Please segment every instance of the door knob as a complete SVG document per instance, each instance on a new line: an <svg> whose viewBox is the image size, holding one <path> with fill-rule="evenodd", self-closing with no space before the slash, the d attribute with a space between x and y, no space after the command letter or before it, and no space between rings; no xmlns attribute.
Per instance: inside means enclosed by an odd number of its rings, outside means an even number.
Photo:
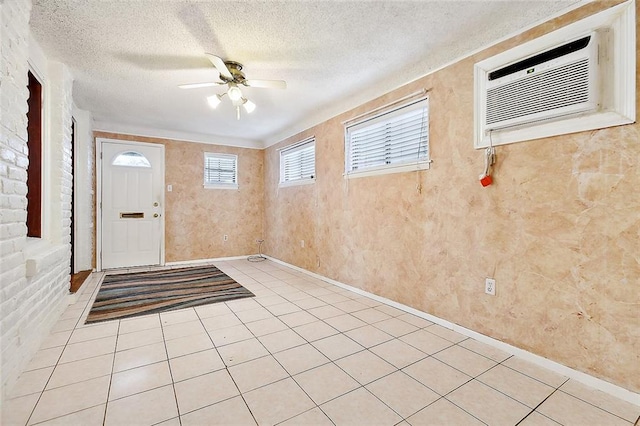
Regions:
<svg viewBox="0 0 640 426"><path fill-rule="evenodd" d="M153 205L154 207L158 207L159 203L158 205L158 202L154 202Z"/></svg>
<svg viewBox="0 0 640 426"><path fill-rule="evenodd" d="M155 218L159 217L159 214L158 213L154 213L153 217Z"/></svg>

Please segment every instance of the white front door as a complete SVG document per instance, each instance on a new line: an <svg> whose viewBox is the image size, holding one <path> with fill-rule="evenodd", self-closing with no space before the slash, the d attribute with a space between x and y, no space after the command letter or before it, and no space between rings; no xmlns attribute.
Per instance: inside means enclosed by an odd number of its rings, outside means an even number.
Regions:
<svg viewBox="0 0 640 426"><path fill-rule="evenodd" d="M103 141L101 160L101 237L101 269L149 265L160 265L162 261L161 249L164 229L163 223L164 145L147 144L127 142Z"/></svg>

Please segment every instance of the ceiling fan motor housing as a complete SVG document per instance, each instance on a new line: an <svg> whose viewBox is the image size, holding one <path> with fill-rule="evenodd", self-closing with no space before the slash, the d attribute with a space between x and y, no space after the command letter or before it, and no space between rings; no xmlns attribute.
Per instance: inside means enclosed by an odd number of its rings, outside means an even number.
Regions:
<svg viewBox="0 0 640 426"><path fill-rule="evenodd" d="M237 62L233 61L226 61L224 62L232 76L233 76L233 80L230 80L224 76L220 74L220 78L227 82L234 82L238 84L244 84L246 77L242 71L243 65Z"/></svg>

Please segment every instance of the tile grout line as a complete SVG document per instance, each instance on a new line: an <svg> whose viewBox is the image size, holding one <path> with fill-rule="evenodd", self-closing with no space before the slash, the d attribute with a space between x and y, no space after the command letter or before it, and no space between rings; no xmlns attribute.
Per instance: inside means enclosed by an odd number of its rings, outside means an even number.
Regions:
<svg viewBox="0 0 640 426"><path fill-rule="evenodd" d="M84 314L93 299L95 295L93 295L88 298L86 302L82 301L88 305L82 309L82 314L76 319L75 326L68 330L62 330L58 332L70 331L69 337L64 345L59 345L48 349L63 347L54 365L50 366L44 366L40 368L31 370L27 370L27 372L52 367L52 371L44 386L41 391L37 392L39 395L37 400L30 412L25 424L28 424L40 401L46 389L46 387L50 381L56 369L59 365L64 365L70 363L103 356L104 354L94 356L61 364L60 361L64 352L71 343L69 343L75 331L78 330L87 329L80 327L82 318L86 317ZM72 414L100 405L100 404L84 408L47 419L42 421L46 421ZM61 389L61 388L79 383L85 382L93 379L88 379L78 382L69 384L55 388L56 389ZM100 286L98 283L93 291L97 292ZM75 343L82 343L97 339L90 339L85 341L77 342ZM112 363L112 371L115 360L115 348L114 350L114 360ZM118 332L116 332L116 343L117 339ZM24 396L34 395L32 393ZM74 318L70 318L66 320L71 320ZM118 321L118 330L119 328L119 319ZM112 376L113 372L108 375ZM107 394L107 401L108 399L108 392ZM77 304L80 300L76 302ZM86 327L90 328L91 326Z"/></svg>
<svg viewBox="0 0 640 426"><path fill-rule="evenodd" d="M315 409L319 409L334 426L336 426L335 422L330 418L325 413L320 406L318 406L312 399L312 401L315 405L315 406L311 408L293 416L274 424L274 426L282 425L282 424L302 415L303 415ZM304 388L303 391L304 393Z"/></svg>
<svg viewBox="0 0 640 426"><path fill-rule="evenodd" d="M465 385L473 380L476 380L481 383L511 399L528 408L530 408L527 405L511 396L477 379L479 377L483 374L493 369L499 365L503 365L504 362L514 357L514 355L511 355L503 360L499 362L490 358L485 355L479 353L465 347L459 344L468 340L473 340L472 338L467 336L466 338L458 342L452 342L453 344L447 347L435 352L431 354L427 354L427 357L423 358L408 365L399 370L401 371L405 368L417 363L427 358L432 357L437 360L454 369L464 374L469 376L466 372L462 371L457 368L438 358L433 356L448 349L454 346L458 346L462 348L489 360L496 363L496 364L476 376L471 376L470 375L471 379L442 396L443 398L453 392L459 388ZM430 324L430 325L420 328L417 330L404 334L400 336L395 336L394 339L401 340L399 338L420 330L425 330L437 337L448 340L434 333L431 333L428 329L430 326L435 324ZM547 386L549 386L548 384L534 377L532 377L514 368L504 365L504 367L508 368L513 371L523 375ZM604 411L610 414L616 415L602 408L594 405L577 397L576 398ZM408 373L405 373L425 386L429 387L423 383L419 380L412 376ZM564 393L560 388L564 384L570 379L568 379L560 385L557 389ZM368 349L387 343L383 342L373 346ZM402 341L417 349L421 351L420 349L414 346L407 342ZM623 420L627 420L620 417L620 416L615 415ZM556 391L554 390L547 398ZM385 331L377 327L380 330L384 332ZM375 326L372 322L370 325ZM574 395L569 394L570 396Z"/></svg>
<svg viewBox="0 0 640 426"><path fill-rule="evenodd" d="M63 349L57 359L54 365L50 375L38 398L25 424L28 425L35 411L43 396L47 386L51 379L57 367L60 363L60 361L73 335L73 334L78 326L78 324L81 320L84 313L84 311L76 321L75 326L71 329L71 333L68 338L65 344ZM86 306L85 309L86 311ZM67 330L62 330L65 331ZM51 419L46 419L49 420Z"/></svg>
<svg viewBox="0 0 640 426"><path fill-rule="evenodd" d="M176 410L178 417L179 424L182 425L182 422L180 410L177 398L177 393L175 387L175 383L171 366L170 359L167 346L167 342L165 338L163 321L162 320L162 316L158 313L158 318L160 323L160 327L162 335L162 341L165 351L167 358L167 364L171 380L171 384L173 391ZM197 316L195 309L191 308L194 312Z"/></svg>
<svg viewBox="0 0 640 426"><path fill-rule="evenodd" d="M514 426L519 426L523 421L533 413L545 402L554 394L559 390L559 386L558 388L556 388L546 397L538 404L526 415ZM548 417L541 413L537 413L546 417ZM556 420L552 419L550 420L554 421Z"/></svg>
<svg viewBox="0 0 640 426"><path fill-rule="evenodd" d="M499 362L488 357L482 354L480 354L472 350L468 349L463 346L462 346L458 344L469 339L469 337L467 337L467 338L459 342L453 342L453 345L447 347L437 352L433 352L435 353L427 356L431 356L434 355L453 346L457 345L464 349L468 350L471 352L488 359L495 363L495 365L488 369L482 372L482 373L471 379L472 380L481 375L501 364L506 360L510 358L511 358L511 356ZM505 394L500 391L496 389L493 390L495 390L521 404L521 402L510 396ZM423 327L418 329L423 329L430 332L430 331L425 329L429 328L427 327ZM513 370L521 374L525 374L517 370ZM395 339L398 339L399 336L394 336ZM434 333L431 333L439 337L441 337ZM344 335L344 331L340 333ZM532 378L533 379L539 381L538 379ZM328 305L331 305L330 301ZM449 367L456 368L452 366L451 366ZM446 362L444 364L448 365ZM489 387L493 389L491 386L489 386ZM455 389L451 391L452 393ZM526 403L522 405L525 405L526 407ZM368 325L372 325L374 324L370 324ZM505 365L505 366L509 368L509 367ZM530 376L524 375L528 377ZM465 384L467 383L469 382L465 382ZM376 345L372 346L375 347ZM372 348L367 348L370 349Z"/></svg>
<svg viewBox="0 0 640 426"><path fill-rule="evenodd" d="M296 384L307 396L326 417L335 425L335 423L323 409L321 406L329 402L362 388L363 389L377 399L388 408L398 415L403 421L405 418L390 407L383 401L379 399L376 395L370 392L366 387L353 377L346 371L339 366L334 360L329 358L320 351L313 345L313 341L309 341L308 339L303 336L299 335L292 327L285 323L289 329L298 335L309 345L313 348L318 351L330 361L324 363L300 372L296 373L296 375L301 374L326 365L331 364L335 365L339 369L356 382L359 386L335 397L325 401L321 404L316 403L302 386L298 382L293 375L291 375L275 356L274 354L269 351L265 346L265 348L269 353L284 370L289 374L289 378L291 378ZM334 336L341 335L345 336L348 339L354 341L349 336L345 335L345 332L339 330L327 323L322 319L316 316L304 308L300 308L305 312L313 316L323 323L327 325L337 331L338 333L330 336L326 336L322 338L314 340L316 341L320 340ZM371 383L389 375L393 374L398 371L401 371L397 367L393 366L395 370L370 382ZM370 350L367 348L363 347L363 349L352 354L347 355L337 359L342 359L355 354ZM279 422L280 423L290 420L304 413L313 409L313 407L305 412L297 414L292 417ZM323 300L327 305L335 307L331 302L327 302ZM375 356L381 359L378 355L370 351L368 351ZM344 312L347 314L353 316L349 312ZM366 324L361 327L364 327L370 324ZM291 348L281 351L282 352L293 348ZM324 319L333 318L334 317L328 317ZM255 336L258 341L260 340ZM296 303L289 301L292 303Z"/></svg>
<svg viewBox="0 0 640 426"><path fill-rule="evenodd" d="M118 319L118 326L114 348L112 365L111 368L111 373L109 378L109 382L105 404L102 425L106 426L107 412L109 405L109 400L110 392L113 380L115 366L116 356L116 350L119 336L120 322Z"/></svg>
<svg viewBox="0 0 640 426"><path fill-rule="evenodd" d="M330 360L330 363L332 363L338 368L350 377L357 383L361 386L344 393L322 403L325 404L334 400L357 390L361 388L363 389L379 401L385 406L395 413L401 418L400 423L403 421L406 421L406 418L389 406L387 404L366 388L366 385L370 384L381 379L397 372L402 372L403 369L399 368L392 364L391 364L395 369L395 370L387 374L377 378L374 380L366 384L362 384L348 373L348 372L343 369L335 362L337 360ZM398 317L404 314L399 314L401 315L391 316L389 318L377 321L374 323L368 323L360 319L362 321L366 323L363 326L354 328L355 329L362 328L368 326L372 326L381 331L385 333L385 331L375 326L374 324L391 319L397 319L410 325L417 327L416 330L411 331L407 333L399 335L400 336L389 335L393 338L389 341L396 340L400 340L399 338L406 335L421 330L429 331L425 330L430 326L434 325L434 323L428 325L423 327L416 326L403 320ZM365 351L369 351L370 353L386 362L388 362L369 349L383 344L387 342L382 342L372 346L368 348L364 346L363 350L357 352L353 354L348 355L338 359L342 359L357 353L361 353ZM304 371L296 374L300 374L304 372L314 370L312 369L318 368L324 365L326 365L329 363L325 363L318 366L316 366ZM433 354L430 355L424 352L421 349L413 347L417 350L426 355L422 360L432 356ZM455 342L450 342L453 344L439 351L433 353L435 354L442 351L454 346L458 344ZM335 335L340 334L351 340L353 340L342 331L336 330L339 333ZM428 405L424 407L412 414L413 415L440 399L445 397L441 396L437 400ZM411 376L412 375L407 375L422 385L428 388L425 384ZM308 340L302 336L301 337L309 344L317 350L311 341ZM328 307L329 306L335 307L332 302L327 302L321 299L318 299L326 303ZM343 311L347 314L352 316L358 318L351 314L358 311L349 312ZM332 327L332 326L324 321L324 319L316 317L322 322ZM375 307L368 307L360 310L375 309ZM308 313L314 316L312 313L303 308L302 309ZM405 368L410 365L421 361L419 360L402 368ZM437 337L442 338L442 337L430 332L432 334ZM326 317L325 319L332 318L336 316ZM288 327L293 331L295 332L294 328ZM295 381L295 377L291 376L290 377ZM320 406L316 404L320 409L324 412ZM461 341L468 340L468 337ZM380 310L377 311L384 313ZM435 394L439 395L436 391ZM341 303L340 301L335 303ZM407 343L410 346L414 346ZM445 365L449 365L446 362ZM354 300L353 298L349 300ZM339 307L335 309L340 309ZM443 338L445 340L449 340L444 338ZM322 340L321 338L317 340ZM477 354L481 356L481 354ZM465 384L467 383L469 382L465 382ZM450 366L453 368L455 367ZM314 297L316 296L311 296ZM349 331L351 330L346 330ZM332 336L327 336L330 337Z"/></svg>
<svg viewBox="0 0 640 426"><path fill-rule="evenodd" d="M488 425L488 423L482 420L475 415L470 412L445 396L442 397L442 398L456 407L466 413L480 422L486 425ZM452 392L447 393L448 396L450 394L454 391L450 391ZM465 383L466 384L472 381L473 379Z"/></svg>
<svg viewBox="0 0 640 426"><path fill-rule="evenodd" d="M461 371L457 369L455 370L459 371L471 378L458 386L454 388L448 392L441 394L434 389L423 383L418 379L412 376L411 374L407 372L409 376L440 396L437 400L432 402L432 403L418 411L418 412L423 410L436 402L441 399L444 399L457 407L482 423L486 425L486 423L478 418L474 415L447 398L446 397L458 389L469 383L474 380L474 378ZM450 366L443 362L443 363L448 366L455 369L455 367ZM436 358L433 358L440 362L442 362ZM448 348L446 348L439 351L440 352ZM430 354L429 357L433 357Z"/></svg>
<svg viewBox="0 0 640 426"><path fill-rule="evenodd" d="M513 371L523 375L547 386L549 386L548 384L537 378L529 375L515 368L502 364L506 361L514 357L514 355L511 355L503 360L499 362L481 353L472 350L458 344L471 339L472 340L473 340L471 337L467 336L467 338L459 342L454 342L454 345L457 345L476 354L488 359L494 362L496 362L496 365L487 370L486 370L479 375L476 377L478 377L491 369L495 368L498 365L503 365ZM567 393L567 394L576 398L592 406L622 419L626 421L627 420L623 418L614 413L612 413L604 408L600 407L571 394ZM514 398L509 395L505 394L499 390L485 384L487 386L496 391L501 393L511 399L521 404L526 406L526 405ZM420 328L425 330L438 337L442 337L437 334L427 330L428 326ZM433 352L435 353L428 356L434 355L438 353L451 347L450 345L448 348L445 348L440 351L437 352ZM330 302L324 302L330 306L334 305ZM373 324L368 324L371 325L375 327L375 325ZM565 393L567 392L565 392L561 390L561 392ZM346 312L350 314L352 313L350 312ZM445 362L446 365L450 365L448 364ZM449 367L456 368L452 366L451 366ZM383 306L387 304L382 304ZM472 380L476 378L474 376L474 378ZM565 380L565 382L563 384L567 382ZM468 383L467 381L465 384ZM398 317L393 317L396 318ZM397 338L399 337L394 337ZM375 344L374 347L376 346ZM442 362L444 361L439 361Z"/></svg>
<svg viewBox="0 0 640 426"><path fill-rule="evenodd" d="M556 390L564 394L579 400L593 407L603 411L620 419L626 422L630 423L632 422L612 412L594 404L579 397L563 390L560 388L573 379L567 377L560 385L556 387ZM635 423L639 423L640 417L639 416ZM606 395L613 396L605 393ZM588 385L583 385L586 386Z"/></svg>
<svg viewBox="0 0 640 426"><path fill-rule="evenodd" d="M292 300L287 299L284 295L289 294L288 291L283 291L279 293L271 290L265 284L245 273L246 271L230 266L234 268L240 274L245 275L250 278L253 282L251 285L261 285L260 290L264 289L272 292L273 296L277 296L286 301L281 303L289 303L294 305L301 310L298 312L304 312L312 316L322 323L323 323L332 328L335 328L324 320L343 315L349 315L362 321L366 324L349 330L343 331L336 329L337 333L337 334L312 341L314 342L308 340L296 332L293 327L283 321L280 317L294 313L294 312L276 315L271 312L267 306L261 304L257 299L262 296L256 296L255 300L261 308L266 309L273 317L278 319L285 324L287 328L284 330L280 330L257 337L252 330L246 326L252 322L255 322L260 320L245 322L240 319L235 311L231 310L235 317L239 319L242 325L246 327L254 338L266 349L268 355L264 356L272 356L284 370L288 373L288 377L257 388L258 389L289 378L293 378L298 387L302 388L293 377L280 363L275 356L264 344L260 339L262 337L277 333L283 331L293 331L295 335L300 336L305 343L289 348L283 350L275 353L282 352L300 346L308 344L312 347L318 350L312 343L329 337L341 335L351 340L354 340L349 336L346 333L350 331L355 330L369 326L371 326L380 331L386 333L383 329L376 327L375 323L379 323L389 319L400 319L400 320L416 327L417 329L408 333L402 334L398 336L391 335L392 339L390 341L399 340L425 354L426 354L426 357L420 359L402 368L399 368L394 365L395 371L380 377L370 382L365 385L361 385L354 389L323 403L324 404L361 388L364 388L377 399L379 400L387 407L398 414L405 421L407 420L374 394L365 387L366 386L391 374L401 371L403 372L403 369L430 357L431 357L460 372L460 370L444 361L440 360L432 355L437 355L437 354L453 347L454 346L458 346L480 356L495 362L495 365L468 380L461 385L455 388L435 401L417 411L418 412L411 414L413 415L426 408L440 399L444 399L458 407L465 412L468 412L445 397L463 386L467 385L471 381L475 380L511 399L523 405L527 406L513 397L479 380L478 378L487 372L495 368L499 365L502 365L507 368L528 378L535 380L540 383L549 386L548 384L539 379L521 371L504 363L516 356L512 355L499 362L483 354L462 346L461 343L474 339L468 337L461 341L457 342L453 342L453 344L431 354L427 354L420 349L399 339L402 337L417 331L424 330L440 338L443 338L437 334L427 330L429 327L434 325L433 323L423 327L421 327L399 318L402 314L385 319L369 323L352 314L369 309L375 309L380 306L387 307L385 306L394 307L383 303L376 306L368 306L364 308L353 311L345 311L334 304L347 303L351 301L359 302L357 299L351 298L341 293L333 292L327 295L337 294L345 297L349 300L334 302L328 302L307 292L309 288L301 284L296 285L283 280L292 278L288 278L283 279L275 277L273 281L269 280L269 283L281 282L285 284L275 288L282 288L287 287L288 289L295 290L292 294L296 294L299 292L306 294L308 297L300 299L299 298ZM96 297L94 295L85 302L89 305L84 308L73 329L70 330L71 332L65 344L58 346L63 346L63 349L58 358L49 377L34 406L27 420L27 424L33 415L44 393L46 388L58 366L66 364L68 363L61 364L60 361L64 352L71 343L69 343L73 336L76 330L86 329L97 324L92 324L87 327L81 327L80 322L87 312L91 305L91 301ZM344 312L342 314L331 316L322 319L309 312L309 309L314 309L316 308L304 308L298 305L296 302L309 299L310 297L323 303L320 307L327 306L333 307ZM623 417L611 412L606 409L596 405L573 394L565 391L560 388L567 383L571 379L565 379L559 386L555 387L553 391L524 417L518 422L518 424L522 422L534 412L549 398L559 390L562 393L572 397L589 405L626 421ZM327 364L332 363L350 377L354 378L339 366L336 362L337 361L344 358L367 350L372 353L377 357L386 361L385 359L375 353L371 349L382 345L388 341L378 343L370 347L365 347L360 351L345 356L334 360L330 359L327 363L316 366L297 374L317 368ZM173 379L173 373L171 369L171 365L169 361L169 357L167 345L167 341L164 335L164 327L161 320L161 329L163 337L163 343L165 348L165 352L167 356L167 362L169 366L172 384L174 391L174 397L176 400L176 407L177 405L177 395L175 391L175 383ZM115 355L117 351L114 348L114 359L112 362L112 368L107 396L107 401L105 405L105 411L103 419L103 425L106 421L106 416L107 404L109 403L108 398L114 372L113 371L115 363ZM239 389L232 376L229 374L234 382L234 383L255 421L255 417L248 406L242 392ZM214 343L213 346L225 365L224 369L228 371L229 367L225 363L221 356L217 346ZM69 413L56 417L56 418L75 413L90 408L96 407L98 405L86 408ZM194 310L199 320L200 324L204 327L204 324L198 312ZM120 322L118 324L118 330L116 334L116 349L119 336ZM212 337L209 331L205 327L205 332L207 333L209 340L213 343ZM424 386L429 387L406 372L411 378ZM100 284L99 282L92 291L95 293L99 290ZM292 418L312 410L314 407L292 417ZM228 398L209 405L213 405L228 400ZM82 343L98 339L91 339L75 343ZM244 339L237 342L229 343L232 344L241 342L249 339ZM317 403L315 405L326 415ZM102 355L96 355L96 356L84 359L91 359ZM181 418L178 406L179 420L181 423ZM380 312L385 313L383 310L377 309ZM273 276L266 271L265 274ZM191 354L185 354L181 356L187 356ZM277 272L277 270L269 271L270 272ZM280 304L279 303L269 306L274 306ZM261 271L258 267L254 269ZM298 327L306 324L301 324L296 327ZM291 419L287 419L282 421L284 422ZM235 364L237 365L244 364L243 363ZM41 368L50 368L48 366ZM206 408L204 406L198 409ZM219 331L217 330L213 330L212 332ZM321 286L317 288L325 288ZM403 313L406 315L411 313ZM37 369L28 371L34 371L39 369ZM258 359L263 357L253 358ZM244 361L249 362L254 360ZM302 389L305 394L307 393ZM267 295L262 297L268 297ZM147 344L142 346L148 346ZM81 361L80 359L75 361ZM69 362L75 362L74 360ZM355 343L360 344L356 341ZM201 351L196 351L195 353ZM360 383L356 380L358 384ZM358 296L365 297L360 295ZM461 373L468 374L463 372Z"/></svg>
<svg viewBox="0 0 640 426"><path fill-rule="evenodd" d="M451 390L442 396L444 398L448 401L469 414L476 418L476 416L470 413L462 407L457 404L446 397L452 393L466 385L474 380L488 387L522 405L528 408L530 408L529 406L509 395L487 384L477 379L479 377L483 374L495 368L499 365L502 365L502 363L514 356L511 356L506 359L496 364L490 368L484 371L476 376L471 376L463 371L437 358L433 358L456 370L472 378ZM434 355L447 349L451 347L451 346L435 353ZM466 339L462 341L469 340ZM482 356L484 355L478 354Z"/></svg>
<svg viewBox="0 0 640 426"><path fill-rule="evenodd" d="M450 400L447 396L471 382L475 380L484 385L496 391L522 405L528 408L530 408L529 406L509 395L487 384L477 379L479 377L483 374L495 368L499 365L503 365L505 367L517 372L548 386L547 384L525 374L517 370L513 369L508 366L502 364L506 361L514 357L513 354L504 360L496 363L495 365L476 376L475 377L471 376L455 367L450 365L443 361L437 358L433 358L442 363L472 378L466 381L460 385L451 390L442 396L446 400L462 410L466 412L473 417L486 424L486 423L454 402ZM527 417L540 405L554 393L559 387L553 390L545 399L528 414L522 419L518 423L518 424ZM435 352L430 357L447 349L453 346L458 345L458 343L453 344L455 345L450 346L439 351ZM461 343L472 338L467 338L460 342ZM424 384L423 385L428 387L435 392L435 390ZM477 355L485 356L481 354ZM489 359L491 358L485 357ZM412 377L409 373L407 373Z"/></svg>
<svg viewBox="0 0 640 426"><path fill-rule="evenodd" d="M109 379L109 386L108 386L104 412L102 421L102 425L105 426L110 391L113 378L113 374L115 365L116 353L119 332L120 326L120 322L118 319L118 324L115 343L114 348L112 364L111 369L111 373ZM103 273L101 278L97 284L91 296L87 302L87 306L83 312L84 317L84 311L87 311L86 314L88 316L101 286L103 281L106 274Z"/></svg>
<svg viewBox="0 0 640 426"><path fill-rule="evenodd" d="M596 405L588 401L561 389L561 387L571 380L571 378L567 378L562 384L557 387L557 390L562 393L569 396L579 400L585 403L603 411L618 418L627 422L632 423L625 418L602 407ZM640 424L640 415L635 422ZM611 395L604 393L607 395L611 396Z"/></svg>
<svg viewBox="0 0 640 426"><path fill-rule="evenodd" d="M252 417L257 426L258 423L253 412L249 406L246 400L235 379L231 374L217 346L213 341L213 339L206 328L199 313L194 309L195 313L199 320L216 352L221 360L225 370L232 381L244 403ZM223 401L218 401L214 403L204 407L198 408L201 409L217 404ZM228 308L235 314L228 306L227 302L222 302ZM233 398L233 397L225 399L227 400ZM218 268L223 272L222 269ZM241 322L243 321L238 318ZM194 410L192 411L198 411Z"/></svg>
<svg viewBox="0 0 640 426"><path fill-rule="evenodd" d="M266 346L260 341L258 336L256 336L249 328L249 330L268 353L288 375L288 377L266 385L262 386L263 387L268 386L275 383L289 379L291 379L295 384L309 399L315 406L307 410L285 419L277 423L278 424L285 422L314 409L314 408L318 408L325 416L335 426L335 423L320 406L320 405L315 402L304 388L297 382L293 376ZM282 322L286 325L288 329L301 338L306 343L299 345L281 351L279 352L284 352L290 349L303 346L308 344L312 346L311 342L304 337L299 334L291 327L287 324L280 320ZM300 307L293 302L289 301L289 303L292 303L300 308L304 312L308 313L316 318L313 314L311 314L305 309ZM309 369L302 371L309 371L320 366L316 366ZM329 362L321 364L320 367L327 364L332 361L330 359ZM264 308L268 310L268 308L262 305L260 305ZM279 316L274 315L275 319ZM259 300L256 302L260 304ZM321 320L318 318L319 321L323 321ZM301 372L296 374L301 374ZM314 347L316 350L318 349Z"/></svg>
<svg viewBox="0 0 640 426"><path fill-rule="evenodd" d="M428 355L428 357L423 359L432 358L446 365L451 368L471 378L458 386L443 394L441 394L418 379L412 376L410 373L406 372L409 376L437 394L440 395L440 398L418 411L419 412L438 401L438 400L443 399L457 407L482 423L486 425L486 423L462 407L461 407L454 402L447 398L447 396L471 382L476 379L479 375L475 377L471 376L455 367L450 365L443 361L433 356L450 348L457 345L462 342L468 340L468 338L456 343L452 342L453 344L445 348L441 349L437 351L432 354ZM499 363L495 365L481 373L480 375L496 367ZM419 360L415 363L420 362ZM482 356L484 355L478 354Z"/></svg>
<svg viewBox="0 0 640 426"><path fill-rule="evenodd" d="M301 386L297 383L293 377L289 372L274 355L259 339L259 338L250 328L246 327L246 323L239 318L236 312L229 308L234 314L242 323L249 331L253 336L262 346L266 350L268 355L267 355L237 364L235 365L239 365L256 360L257 359L264 358L268 356L271 356L280 366L288 375L288 377L272 382L251 390L246 393L280 382L281 381L287 380L289 378L293 380L294 382L316 406L318 408L322 411L322 410ZM288 330L292 331L301 338L308 343L305 344L311 344L302 336L301 336L297 333L287 324L280 320L282 322L287 326ZM271 315L273 315L274 318L278 318L278 315L273 314L267 307L263 305L258 301L256 299L256 303L258 303L262 308L267 309ZM281 297L286 300L287 300L288 303L294 303L280 295L279 296ZM246 402L246 400L245 399L245 403L249 408L250 412L251 410L249 406ZM303 413L299 413L292 417L292 418L297 416L298 415L302 414ZM305 345L303 344L299 345L294 347L299 347ZM290 419L286 419L278 423L281 423ZM277 332L267 334L265 335L273 334L279 332L278 330ZM257 420L254 415L254 419L258 424ZM223 358L222 360L225 365L226 365ZM233 376L229 373L229 374L232 378L233 380ZM283 352L289 349L284 349L286 350L280 351ZM240 390L241 395L243 394ZM314 408L310 408L312 409L306 411L309 411ZM286 331L284 330L279 330L282 331ZM234 378L234 382L235 384L235 380ZM243 395L243 399L244 401L244 397ZM322 412L326 415L326 413ZM329 418L328 415L327 418ZM304 308L299 308L302 309ZM262 337L264 336L259 336ZM324 365L326 364L321 364Z"/></svg>
<svg viewBox="0 0 640 426"><path fill-rule="evenodd" d="M363 389L379 401L386 407L390 409L390 410L398 415L401 419L399 423L401 423L407 419L392 408L374 394L366 388L366 385L364 385L359 382L346 371L343 369L335 362L337 360L330 360L330 363L332 363L338 368L358 383L359 387L356 388L346 392L343 394L334 397L322 403L323 404L325 404L329 402L344 396L357 390L362 388ZM428 358L437 353L445 350L453 346L457 345L458 344L454 342L451 343L453 344L444 348L439 351L435 352L431 355L424 352L420 349L416 348L412 345L407 343L408 345L413 347L417 350L427 355L424 359ZM399 338L403 336L407 335L419 330L423 330L428 331L425 329L434 324L430 324L427 326L423 327L419 327L415 330L398 336L391 335L393 340L395 339L400 340ZM376 379L369 383L366 384L368 384L372 383L383 378L402 370L402 369L396 367L395 365L391 364L395 369L395 371L394 371ZM444 395L441 395L437 392L433 391L438 395L440 395L440 397L431 403L412 414L413 415L420 411L421 411L426 408L430 405L443 398L444 398ZM386 333L385 331L375 326L374 323L366 323L366 324L360 327L356 327L355 329L365 327L369 325L374 327L379 330ZM356 353L360 353L365 351L366 350L370 352L375 356L381 359L378 355L371 351L369 350L372 348L365 348L361 351L356 352ZM415 379L413 376L409 375L413 380L415 380L422 385L430 389L430 388L423 383L419 380ZM324 411L320 405L316 404L317 407L333 422L329 416ZM311 368L304 371L310 371L321 366L326 365L329 363L327 363ZM301 336L304 340L314 348L313 343L309 341L302 336ZM333 306L333 303L324 301L325 300L319 299L324 302L329 306ZM348 338L351 338L345 334L346 333L339 330L337 330L338 332ZM378 346L387 342L382 342L377 345L371 346L373 347ZM396 318L401 315L394 316L393 315L392 317L387 319ZM437 337L443 338L442 337L435 334L436 333L430 333L432 334ZM472 377L472 379L466 382L462 385L460 387L474 379ZM316 317L317 318L321 321L326 323L323 319ZM290 376L293 380L297 382L293 376ZM386 321L388 319L377 321L378 322ZM470 413L467 413L470 415L475 418L477 418ZM305 309L307 312L314 316L316 316L309 312ZM351 355L347 355L344 357L338 359L341 359ZM468 412L460 407L459 408L461 409L466 412ZM351 313L347 312L346 311L347 314L351 315ZM295 332L296 331L291 328L290 329ZM407 322L405 321L404 321L400 319L400 321ZM375 309L375 306L371 308ZM326 317L329 318L334 318L332 317ZM462 341L467 340L466 338ZM378 311L382 312L383 311L378 310ZM406 323L412 325L414 324ZM453 392L453 390L450 392L449 393ZM332 326L328 324L330 327ZM319 339L317 340L321 340L323 339ZM416 363L418 362L420 361L416 361ZM449 365L447 364L445 363L445 365ZM299 384L297 385L301 387ZM407 366L403 367L406 368ZM453 368L455 367L450 366ZM309 396L308 393L307 396Z"/></svg>
<svg viewBox="0 0 640 426"><path fill-rule="evenodd" d="M56 369L60 364L60 360L66 349L70 345L69 341L70 341L82 318L87 307L85 307L82 313L76 321L76 325L70 330L62 330L65 331L71 331L71 332L65 344L60 346L64 346L47 380L40 394L25 423L25 425L28 425L40 401L46 390L46 388L50 381ZM64 416L70 414L84 410L84 409L78 410L71 413L67 413L63 415L44 420L40 423ZM65 386L63 386L53 389L59 389ZM91 301L90 297L87 303ZM94 406L85 408L93 408ZM27 370L30 371L36 371L34 370ZM49 366L42 368L48 368Z"/></svg>
<svg viewBox="0 0 640 426"><path fill-rule="evenodd" d="M318 403L316 403L302 386L298 382L293 376L282 364L275 356L259 339L252 330L247 327L249 331L260 344L264 347L268 354L263 357L271 356L289 376L287 377L251 390L252 391L286 380L290 378L296 385L309 399L315 406L301 413L299 413L289 418L282 420L277 424L287 421L307 412L317 407L335 426L335 423L327 414ZM313 346L311 342L303 336L299 334L291 327L287 324L280 320L282 322L287 326L288 330L293 332L307 343L290 348L284 350L279 352L283 352L287 350L306 345L306 344L311 345L314 349L319 350ZM318 366L313 367L296 374L300 374L304 372L313 370L314 369L334 362L332 360L325 356L329 361ZM305 309L300 307L294 302L289 301L287 302L292 303L300 308L304 312L306 312L313 316L323 323L327 324L321 319L310 313ZM269 310L266 306L262 305L257 299L256 302L266 309ZM276 319L278 316L269 311ZM287 300L284 296L280 295L279 296ZM344 394L339 396L342 396L350 392L350 391ZM327 326L331 327L328 323ZM339 330L335 330L340 333ZM242 321L239 317L237 318ZM283 329L279 331L284 331ZM335 365L339 368L341 367ZM326 400L323 404L327 402ZM235 310L234 313L235 315ZM285 315L287 314L282 314ZM331 336L326 336L329 337ZM320 340L322 339L317 339ZM255 358L258 359L260 358Z"/></svg>
<svg viewBox="0 0 640 426"><path fill-rule="evenodd" d="M58 362L56 362L44 386L40 392L38 393L40 394L37 399L25 423L25 426L28 425L41 399L50 380L53 375L58 364ZM63 349L58 359L62 356L63 353L66 348L67 344L65 344ZM69 339L72 338L70 334ZM30 370L33 371L35 370Z"/></svg>

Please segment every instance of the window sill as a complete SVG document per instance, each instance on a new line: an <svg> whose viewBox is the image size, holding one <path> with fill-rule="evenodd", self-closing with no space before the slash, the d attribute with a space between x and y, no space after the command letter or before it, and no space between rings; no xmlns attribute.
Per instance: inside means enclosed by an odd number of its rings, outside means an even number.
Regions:
<svg viewBox="0 0 640 426"><path fill-rule="evenodd" d="M26 268L26 277L29 278L34 277L55 264L62 257L66 254L64 252L70 249L70 245L54 245L49 242L39 238L27 238L27 242L24 249Z"/></svg>
<svg viewBox="0 0 640 426"><path fill-rule="evenodd" d="M424 162L400 165L398 166L387 166L376 168L369 169L361 171L354 171L343 174L345 179L349 179L365 177L388 174L416 171L423 170L427 170L430 168L431 160Z"/></svg>
<svg viewBox="0 0 640 426"><path fill-rule="evenodd" d="M231 184L205 184L202 186L206 189L214 189L233 190L237 190L240 188L239 187L236 183L235 185Z"/></svg>
<svg viewBox="0 0 640 426"><path fill-rule="evenodd" d="M305 185L315 184L315 178L311 179L303 179L285 182L280 182L279 184L279 188L280 188Z"/></svg>

